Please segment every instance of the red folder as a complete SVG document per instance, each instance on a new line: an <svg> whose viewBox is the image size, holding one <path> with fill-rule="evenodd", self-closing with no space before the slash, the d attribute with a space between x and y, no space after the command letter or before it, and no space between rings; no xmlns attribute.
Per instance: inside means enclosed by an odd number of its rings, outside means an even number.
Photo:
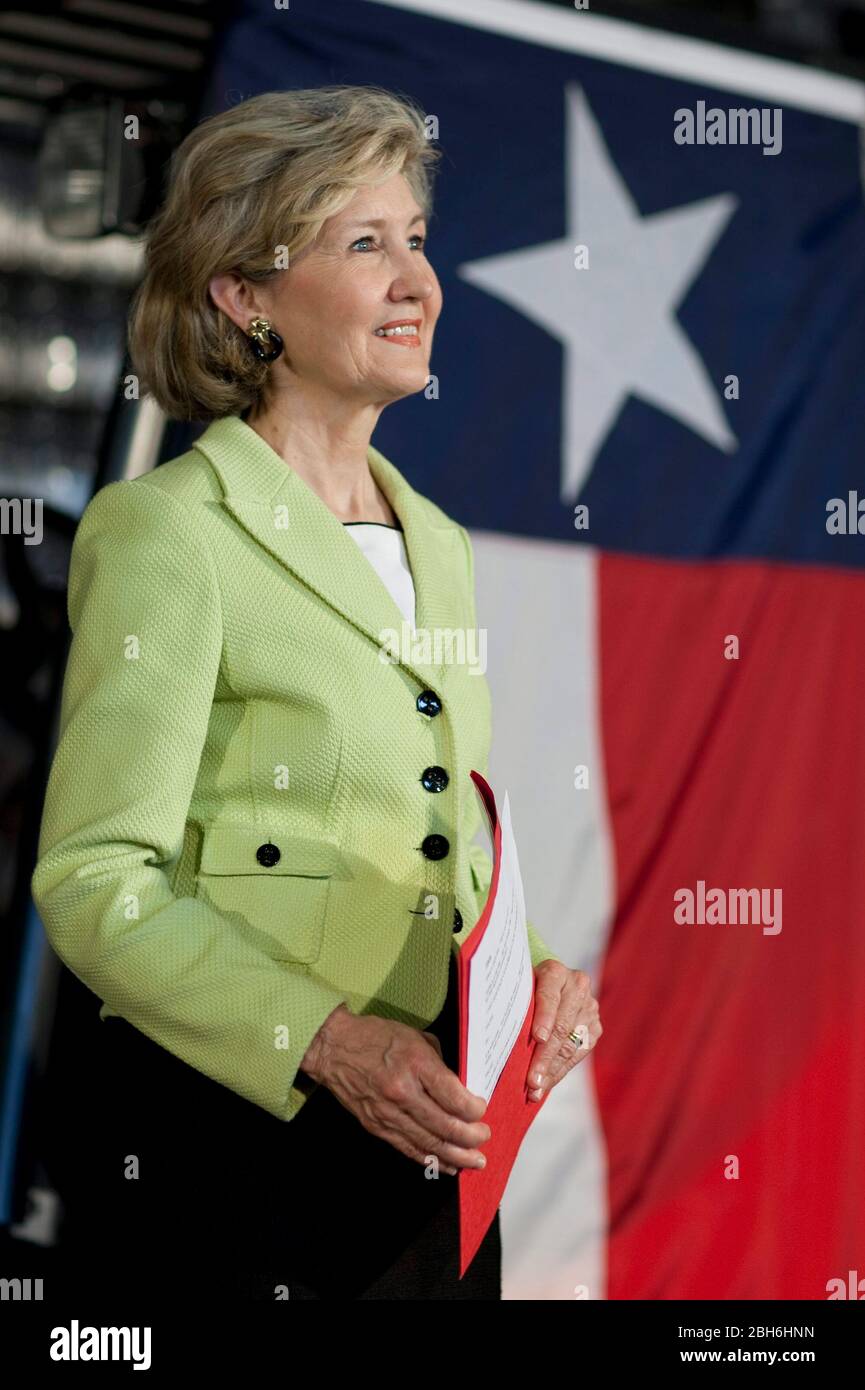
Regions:
<svg viewBox="0 0 865 1390"><path fill-rule="evenodd" d="M495 1086L482 1119L491 1128L491 1139L480 1148L487 1160L485 1169L460 1168L458 1177L460 1232L460 1279L465 1274L494 1218L524 1135L546 1101L548 1091L540 1102L529 1100L526 1080L536 1043L531 1036L534 1008L534 993L521 1030ZM489 922L498 889L501 860L501 827L492 790L480 773L470 772L487 813L493 845L493 870L487 902L477 923L458 953L459 1039L459 1078L466 1085L469 981L472 960Z"/></svg>

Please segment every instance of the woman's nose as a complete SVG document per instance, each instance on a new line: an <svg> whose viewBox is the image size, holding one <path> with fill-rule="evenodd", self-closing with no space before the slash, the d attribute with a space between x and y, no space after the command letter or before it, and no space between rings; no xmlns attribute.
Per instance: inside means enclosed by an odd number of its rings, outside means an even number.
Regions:
<svg viewBox="0 0 865 1390"><path fill-rule="evenodd" d="M414 262L396 273L391 292L391 298L395 300L402 299L426 300L432 296L435 290L435 279L428 267L423 267Z"/></svg>
<svg viewBox="0 0 865 1390"><path fill-rule="evenodd" d="M434 292L434 286L428 278L413 277L412 279L403 278L394 281L388 296L392 304L405 305L413 303L419 306L424 304L430 299Z"/></svg>

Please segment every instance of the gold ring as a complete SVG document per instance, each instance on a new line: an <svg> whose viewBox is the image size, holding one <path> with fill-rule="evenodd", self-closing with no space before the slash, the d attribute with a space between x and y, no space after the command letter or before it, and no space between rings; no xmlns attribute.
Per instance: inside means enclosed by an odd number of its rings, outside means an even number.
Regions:
<svg viewBox="0 0 865 1390"><path fill-rule="evenodd" d="M582 1044L582 1039L577 1034L576 1030L572 1030L568 1035L568 1038L574 1043L577 1048L581 1048Z"/></svg>

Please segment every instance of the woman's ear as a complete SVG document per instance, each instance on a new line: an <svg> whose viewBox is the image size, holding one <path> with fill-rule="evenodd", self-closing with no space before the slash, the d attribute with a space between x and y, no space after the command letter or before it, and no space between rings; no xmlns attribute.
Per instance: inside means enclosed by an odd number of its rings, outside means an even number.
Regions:
<svg viewBox="0 0 865 1390"><path fill-rule="evenodd" d="M213 277L209 282L208 289L211 300L220 310L240 328L245 332L251 319L262 315L262 311L251 288L237 272L231 271Z"/></svg>

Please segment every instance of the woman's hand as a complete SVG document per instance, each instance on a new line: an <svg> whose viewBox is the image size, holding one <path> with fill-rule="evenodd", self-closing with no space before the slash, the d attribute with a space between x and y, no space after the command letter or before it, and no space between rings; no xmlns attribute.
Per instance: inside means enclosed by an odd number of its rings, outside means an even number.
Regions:
<svg viewBox="0 0 865 1390"><path fill-rule="evenodd" d="M591 982L588 975L578 970L571 970L558 961L548 958L535 968L535 1010L532 1027L532 1035L536 1043L527 1079L530 1100L540 1101L594 1046L602 1035L598 1004L591 993ZM581 1041L576 1045L569 1035L574 1030Z"/></svg>
<svg viewBox="0 0 865 1390"><path fill-rule="evenodd" d="M462 1167L482 1168L486 1161L477 1146L488 1141L492 1130L480 1120L487 1107L485 1099L468 1091L442 1060L438 1039L399 1022L368 1015L355 1015L343 1005L334 1010L316 1034L301 1063L301 1069L315 1081L325 1085L370 1133L389 1142L397 1150L421 1164L427 1164L433 1154L447 1172L454 1174Z"/></svg>

